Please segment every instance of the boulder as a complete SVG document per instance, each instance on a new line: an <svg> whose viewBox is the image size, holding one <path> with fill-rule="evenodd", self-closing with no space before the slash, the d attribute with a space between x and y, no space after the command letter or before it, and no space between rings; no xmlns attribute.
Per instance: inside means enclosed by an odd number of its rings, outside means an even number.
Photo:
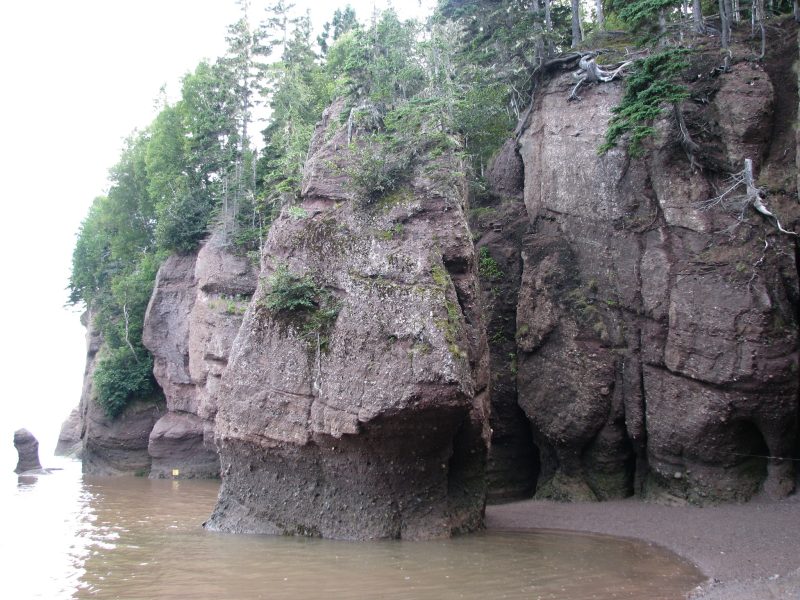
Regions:
<svg viewBox="0 0 800 600"><path fill-rule="evenodd" d="M489 164L486 175L488 186L491 193L502 198L509 198L522 199L524 186L524 167L523 162L517 150L517 141L513 138L507 140L496 153Z"/></svg>

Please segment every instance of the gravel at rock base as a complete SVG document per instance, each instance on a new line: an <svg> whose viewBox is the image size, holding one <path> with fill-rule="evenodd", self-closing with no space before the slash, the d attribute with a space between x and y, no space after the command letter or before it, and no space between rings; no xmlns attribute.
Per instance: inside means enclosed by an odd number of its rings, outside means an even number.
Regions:
<svg viewBox="0 0 800 600"><path fill-rule="evenodd" d="M488 529L557 529L605 534L639 539L660 545L692 561L710 580L690 596L694 600L800 600L800 497L796 494L780 501L755 500L747 504L731 504L700 508L689 506L671 506L648 503L633 499L595 503L588 502L560 503L545 501L526 501L488 507L485 515Z"/></svg>

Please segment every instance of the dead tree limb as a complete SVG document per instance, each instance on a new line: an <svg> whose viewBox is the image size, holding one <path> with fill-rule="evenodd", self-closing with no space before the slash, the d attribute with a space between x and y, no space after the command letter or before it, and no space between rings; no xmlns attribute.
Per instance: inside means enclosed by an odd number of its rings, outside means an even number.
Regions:
<svg viewBox="0 0 800 600"><path fill-rule="evenodd" d="M778 218L764 203L766 192L755 184L752 159L744 159L744 166L743 170L731 176L729 188L717 196L701 203L699 208L706 210L719 205L725 207L734 207L740 211L739 220L743 220L748 206L752 206L754 210L774 225L779 232L796 237L799 235L795 232L785 229L781 224ZM745 194L735 194L741 187L745 186Z"/></svg>
<svg viewBox="0 0 800 600"><path fill-rule="evenodd" d="M745 159L745 165L744 174L748 198L751 198L754 209L769 220L773 221L776 227L780 232L788 235L797 236L796 232L787 230L783 228L777 216L764 205L762 197L764 193L762 189L755 186L753 176L752 159Z"/></svg>

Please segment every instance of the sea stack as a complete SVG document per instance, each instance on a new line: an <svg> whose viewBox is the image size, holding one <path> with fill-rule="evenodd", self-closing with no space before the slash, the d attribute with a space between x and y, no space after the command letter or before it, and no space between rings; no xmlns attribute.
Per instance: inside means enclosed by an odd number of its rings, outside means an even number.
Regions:
<svg viewBox="0 0 800 600"><path fill-rule="evenodd" d="M38 441L28 430L23 428L18 430L14 434L14 445L18 453L18 463L14 473L20 473L33 470L39 470L42 468L39 460L38 450L39 446Z"/></svg>

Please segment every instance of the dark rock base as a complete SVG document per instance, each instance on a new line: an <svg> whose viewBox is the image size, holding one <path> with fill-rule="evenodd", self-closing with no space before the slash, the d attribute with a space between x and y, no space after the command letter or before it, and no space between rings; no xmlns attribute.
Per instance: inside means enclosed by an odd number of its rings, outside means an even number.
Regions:
<svg viewBox="0 0 800 600"><path fill-rule="evenodd" d="M213 442L212 424L206 422L192 413L180 413L170 412L158 421L150 435L148 450L152 460L149 478L178 478L183 479L202 478L207 479L219 477L219 460Z"/></svg>
<svg viewBox="0 0 800 600"><path fill-rule="evenodd" d="M387 538L422 539L442 537L482 528L485 490L482 474L485 467L485 455L475 451L466 427L455 436L451 424L458 419L434 415L419 422L372 424L367 434L338 439L320 434L305 446L284 444L267 448L254 442L232 439L218 440L223 474L223 482L218 503L206 526L210 530L229 532L316 536L354 540ZM423 423L428 435L420 433Z"/></svg>
<svg viewBox="0 0 800 600"><path fill-rule="evenodd" d="M83 455L83 472L92 475L146 475L150 472L151 458L148 452L148 437L155 423L163 412L163 405L149 401L137 401L127 407L123 413L113 421L105 416L100 409L95 409L88 415L87 434L84 444Z"/></svg>

